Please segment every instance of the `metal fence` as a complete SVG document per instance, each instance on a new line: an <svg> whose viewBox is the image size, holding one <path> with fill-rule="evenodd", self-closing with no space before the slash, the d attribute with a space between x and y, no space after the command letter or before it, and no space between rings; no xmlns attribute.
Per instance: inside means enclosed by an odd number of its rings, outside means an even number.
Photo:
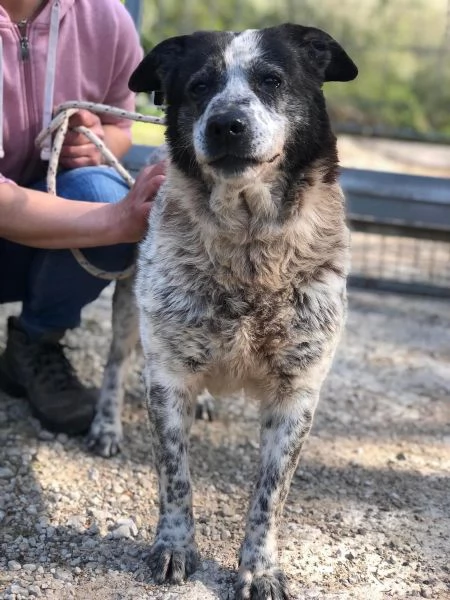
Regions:
<svg viewBox="0 0 450 600"><path fill-rule="evenodd" d="M349 221L353 231L351 284L361 287L450 297L450 179L439 178L353 169L343 169L341 180L347 199Z"/></svg>
<svg viewBox="0 0 450 600"><path fill-rule="evenodd" d="M437 295L450 297L450 243L444 241L420 239L409 237L390 236L381 234L354 232L352 238L352 283L359 287L374 288L405 292L409 291L429 295Z"/></svg>

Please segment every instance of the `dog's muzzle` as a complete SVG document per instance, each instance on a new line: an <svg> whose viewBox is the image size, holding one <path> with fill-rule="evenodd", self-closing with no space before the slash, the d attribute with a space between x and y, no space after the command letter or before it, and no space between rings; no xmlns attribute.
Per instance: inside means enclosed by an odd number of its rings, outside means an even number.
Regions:
<svg viewBox="0 0 450 600"><path fill-rule="evenodd" d="M206 124L206 128L205 133L208 161L211 166L225 169L227 165L232 166L241 162L245 163L249 161L257 162L251 156L250 148L251 144L251 129L249 121L245 113L237 109L219 112L210 116Z"/></svg>

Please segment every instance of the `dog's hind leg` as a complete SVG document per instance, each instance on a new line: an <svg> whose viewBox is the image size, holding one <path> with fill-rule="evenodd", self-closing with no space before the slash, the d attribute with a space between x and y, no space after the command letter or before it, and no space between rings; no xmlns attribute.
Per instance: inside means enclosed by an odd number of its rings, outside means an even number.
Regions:
<svg viewBox="0 0 450 600"><path fill-rule="evenodd" d="M134 277L116 281L112 309L112 340L103 379L95 416L88 435L88 446L99 455L106 457L111 457L119 452L123 436L122 429L122 412L124 392L124 382L127 370L128 360L136 346L139 338L138 319L138 314L133 291Z"/></svg>
<svg viewBox="0 0 450 600"><path fill-rule="evenodd" d="M273 599L290 600L287 579L278 566L277 531L278 523L289 488L291 479L297 464L302 446L309 432L318 395L305 389L290 393L282 392L264 408L262 415L260 447L261 455L258 482L252 499L248 516L245 536L240 555L240 565L236 588L236 600L260 600Z"/></svg>
<svg viewBox="0 0 450 600"><path fill-rule="evenodd" d="M198 395L197 402L195 412L195 418L198 420L202 420L212 422L215 418L216 414L215 401L214 397L213 397L206 388Z"/></svg>
<svg viewBox="0 0 450 600"><path fill-rule="evenodd" d="M154 459L159 477L159 490L160 512L155 540L150 551L149 564L154 580L158 583L170 582L179 583L196 570L198 562L198 552L196 547L192 501L192 492L188 461L188 437L194 414L195 397L198 390L188 390L180 380L174 381L158 372L152 371L152 376L147 378L147 400L151 427Z"/></svg>

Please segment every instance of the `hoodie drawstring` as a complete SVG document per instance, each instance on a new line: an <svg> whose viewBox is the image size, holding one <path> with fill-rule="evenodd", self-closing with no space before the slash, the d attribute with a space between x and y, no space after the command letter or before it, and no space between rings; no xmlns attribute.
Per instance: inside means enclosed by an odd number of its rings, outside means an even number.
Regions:
<svg viewBox="0 0 450 600"><path fill-rule="evenodd" d="M53 113L54 86L55 82L56 65L57 49L60 20L60 0L54 0L51 13L49 39L44 92L43 119L42 128L46 129L51 121ZM51 136L48 136L43 144L40 156L42 160L49 161L51 154Z"/></svg>
<svg viewBox="0 0 450 600"><path fill-rule="evenodd" d="M1 35L0 38L0 158L4 158L3 137L3 103L4 99L3 78L3 43Z"/></svg>

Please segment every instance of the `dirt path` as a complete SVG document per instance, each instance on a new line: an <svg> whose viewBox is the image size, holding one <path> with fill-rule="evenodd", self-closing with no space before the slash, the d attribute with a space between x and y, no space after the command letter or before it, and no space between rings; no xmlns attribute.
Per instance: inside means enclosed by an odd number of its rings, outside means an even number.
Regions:
<svg viewBox="0 0 450 600"><path fill-rule="evenodd" d="M307 444L288 499L281 530L283 561L296 599L376 600L423 597L437 599L450 598L450 306L443 301L352 292L347 330L321 400L311 436ZM231 599L238 547L243 534L243 521L257 461L257 408L237 398L221 403L216 423L195 423L191 451L199 545L204 563L193 579L180 588L158 588L151 583L145 559L157 518L156 479L151 465L147 427L138 364L130 379L125 419L126 445L123 455L109 461L88 454L81 440L54 439L37 429L24 403L0 395L0 597L96 600L124 599L196 600ZM68 335L74 360L85 380L98 386L109 334L109 302L106 296L86 310L83 329ZM4 345L6 307L0 307L0 347Z"/></svg>
<svg viewBox="0 0 450 600"><path fill-rule="evenodd" d="M356 136L338 135L338 148L341 164L346 167L385 171L448 178L450 177L450 145L436 144L421 142L414 142Z"/></svg>

